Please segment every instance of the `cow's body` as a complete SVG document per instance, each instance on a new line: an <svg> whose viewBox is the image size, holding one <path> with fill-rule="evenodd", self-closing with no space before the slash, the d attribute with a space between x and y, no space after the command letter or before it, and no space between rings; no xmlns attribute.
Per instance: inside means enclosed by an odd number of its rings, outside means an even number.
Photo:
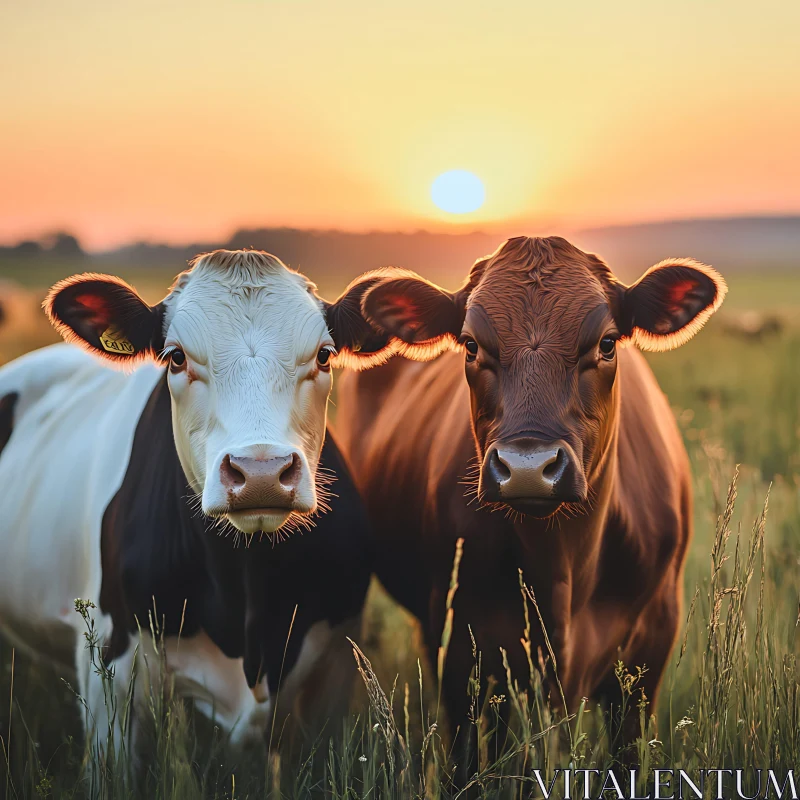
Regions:
<svg viewBox="0 0 800 800"><path fill-rule="evenodd" d="M154 690L173 687L217 719L235 744L261 737L278 712L315 726L348 705L348 682L356 675L345 633L356 632L370 576L369 545L363 508L335 441L325 439L333 362L368 367L389 343L356 313L365 290L388 275L385 271L358 279L333 303L318 297L314 284L267 252L219 250L196 257L158 304L148 305L133 287L117 277L87 273L59 281L43 303L46 315L71 346L52 347L26 356L0 369L0 628L34 653L77 668L95 766L126 743L128 719L134 735ZM132 716L125 708L133 690ZM334 478L335 494L325 489Z"/></svg>
<svg viewBox="0 0 800 800"><path fill-rule="evenodd" d="M431 654L440 642L456 540L465 538L455 604L456 626L447 663L449 706L458 721L466 710L468 681L473 659L467 625L471 626L482 655L484 673L503 679L499 647L507 649L513 673L523 680L529 667L520 641L524 624L518 569L535 593L557 656L559 677L571 708L601 687L614 689L613 663L619 657L630 667L648 665L646 692L651 698L679 624L682 568L691 531L688 459L667 403L643 357L633 349L621 352L618 378L619 426L593 510L568 519L515 521L504 513L478 508L467 484L475 463L475 448L470 427L469 390L463 376L463 358L451 352L428 364L397 359L373 370L342 376L337 431L367 506L375 536L376 574L392 595L420 619ZM534 619L532 639L544 649L541 633Z"/></svg>
<svg viewBox="0 0 800 800"><path fill-rule="evenodd" d="M0 454L0 535L4 556L0 563L0 621L6 635L35 653L76 669L94 719L89 721L102 739L103 687L90 662L83 619L75 610L75 598L91 600L101 656L115 671L115 692L122 708L136 649L139 653L138 677L142 688L150 681L144 656L156 677L160 667L152 652L151 622L164 633L167 667L179 692L192 697L240 742L265 735L281 681L281 708L289 711L310 672L324 660L326 675L337 675L336 652L349 667L345 634L357 628L369 578L368 541L362 507L334 441L327 439L320 462L337 476L331 508L311 530L294 534L273 546L271 536L236 546L230 530L225 537L189 503L190 494L175 448L165 368L144 363L129 375L109 368L72 345L56 345L27 355L0 370L3 426L11 432ZM314 694L325 704L348 696L334 681L335 689L325 698L325 686L315 681Z"/></svg>
<svg viewBox="0 0 800 800"><path fill-rule="evenodd" d="M557 664L555 671L571 711L583 697L607 698L620 706L614 663L648 667L640 686L652 702L679 625L684 560L692 532L689 462L669 407L642 355L625 343L666 350L687 340L723 301L725 282L710 268L687 259L657 264L630 288L619 282L605 263L559 238L517 237L475 263L460 291L450 293L412 274L388 277L364 293L361 308L364 318L391 340L393 349L425 363L396 360L371 371L343 377L336 427L370 514L376 542L375 571L388 590L421 620L429 653L434 655L441 639L457 538L464 538L452 636L441 690L455 726L467 721L469 676L474 664L472 633L482 656L482 675L506 680L500 649L506 649L513 674L524 682L531 662L520 642L525 626L519 572L535 595ZM530 609L533 646L549 659L537 615ZM546 668L561 706L552 663Z"/></svg>

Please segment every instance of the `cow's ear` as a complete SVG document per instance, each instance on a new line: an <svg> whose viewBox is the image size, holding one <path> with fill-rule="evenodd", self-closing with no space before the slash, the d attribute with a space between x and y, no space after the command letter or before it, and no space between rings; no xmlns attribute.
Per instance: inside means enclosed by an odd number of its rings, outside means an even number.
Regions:
<svg viewBox="0 0 800 800"><path fill-rule="evenodd" d="M48 318L66 341L76 343L112 362L130 365L141 359L157 356L163 348L163 304L152 307L145 303L135 290L119 278L88 273L71 277L56 284L49 292L43 305Z"/></svg>
<svg viewBox="0 0 800 800"><path fill-rule="evenodd" d="M361 370L386 362L393 354L390 337L383 331L377 329L364 318L361 307L364 294L379 282L391 276L404 273L403 269L383 268L365 273L351 282L340 297L334 302L322 301L328 327L337 349L337 354L333 361L334 366Z"/></svg>
<svg viewBox="0 0 800 800"><path fill-rule="evenodd" d="M670 350L683 344L693 337L722 303L727 292L726 282L716 270L692 259L669 259L653 266L632 286L621 289L619 323L622 335L644 350L655 351Z"/></svg>
<svg viewBox="0 0 800 800"><path fill-rule="evenodd" d="M396 342L396 351L409 358L426 361L434 358L449 348L455 350L464 320L467 294L463 291L451 293L412 273L406 275L384 279L366 292L362 302L363 315L376 330L383 331Z"/></svg>

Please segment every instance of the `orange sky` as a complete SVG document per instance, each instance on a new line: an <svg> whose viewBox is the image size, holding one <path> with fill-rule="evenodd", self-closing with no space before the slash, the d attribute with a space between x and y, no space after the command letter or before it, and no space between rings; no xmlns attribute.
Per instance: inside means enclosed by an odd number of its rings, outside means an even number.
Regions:
<svg viewBox="0 0 800 800"><path fill-rule="evenodd" d="M11 241L60 227L75 231L89 247L105 247L138 238L180 241L219 239L241 224L403 229L458 225L521 229L727 214L800 212L800 2L720 0L511 2L407 0L400 4L374 0L233 0L223 3L44 0L0 3L0 240ZM428 188L438 173L455 168L472 170L485 182L487 201L481 211L452 218L433 207Z"/></svg>

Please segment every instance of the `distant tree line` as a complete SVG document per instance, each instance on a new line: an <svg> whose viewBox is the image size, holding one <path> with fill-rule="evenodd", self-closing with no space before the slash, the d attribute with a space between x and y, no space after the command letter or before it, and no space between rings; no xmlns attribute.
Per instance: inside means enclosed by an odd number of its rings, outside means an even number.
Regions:
<svg viewBox="0 0 800 800"><path fill-rule="evenodd" d="M177 273L197 254L219 248L257 248L273 253L290 266L306 273L312 280L339 287L363 271L386 265L402 266L417 271L452 288L462 281L474 260L493 251L505 237L499 233L471 232L436 233L420 230L411 232L318 230L281 227L240 229L225 241L200 241L178 246L138 241L106 252L86 254L76 236L62 230L36 241L25 241L13 246L0 247L0 266L4 258L30 259L32 267L49 259L63 261L92 260L94 269L125 271L151 267ZM779 216L681 220L600 228L567 233L567 238L582 249L597 253L612 265L622 279L634 279L647 266L667 257L691 256L715 266L727 276L734 272L795 271L800 269L800 216ZM521 225L512 234L547 235L562 232L550 226Z"/></svg>
<svg viewBox="0 0 800 800"><path fill-rule="evenodd" d="M45 236L40 240L24 240L13 246L0 246L0 258L6 257L21 258L33 260L37 260L47 257L62 259L78 260L86 258L86 254L77 238L72 234L60 231Z"/></svg>

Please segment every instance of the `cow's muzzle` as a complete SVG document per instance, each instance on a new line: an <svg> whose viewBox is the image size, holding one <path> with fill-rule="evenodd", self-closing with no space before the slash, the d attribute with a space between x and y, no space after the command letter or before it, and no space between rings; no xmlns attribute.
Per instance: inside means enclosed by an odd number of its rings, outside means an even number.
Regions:
<svg viewBox="0 0 800 800"><path fill-rule="evenodd" d="M203 494L203 512L211 517L226 518L236 528L246 533L276 531L290 519L311 514L316 510L316 493L314 485L314 474L299 451L291 447L262 444L245 447L225 453L219 457L216 468L210 471Z"/></svg>
<svg viewBox="0 0 800 800"><path fill-rule="evenodd" d="M228 502L228 512L234 512L261 509L280 509L289 511L294 509L297 491L300 481L302 469L302 461L299 454L293 452L286 455L269 457L264 459L227 454L223 457L220 468L220 479L225 489Z"/></svg>
<svg viewBox="0 0 800 800"><path fill-rule="evenodd" d="M496 443L487 450L481 469L479 495L484 502L495 502L505 504L518 511L536 517L546 517L556 512L563 503L585 502L587 495L586 481L580 463L571 447L563 440L543 441L528 436Z"/></svg>

